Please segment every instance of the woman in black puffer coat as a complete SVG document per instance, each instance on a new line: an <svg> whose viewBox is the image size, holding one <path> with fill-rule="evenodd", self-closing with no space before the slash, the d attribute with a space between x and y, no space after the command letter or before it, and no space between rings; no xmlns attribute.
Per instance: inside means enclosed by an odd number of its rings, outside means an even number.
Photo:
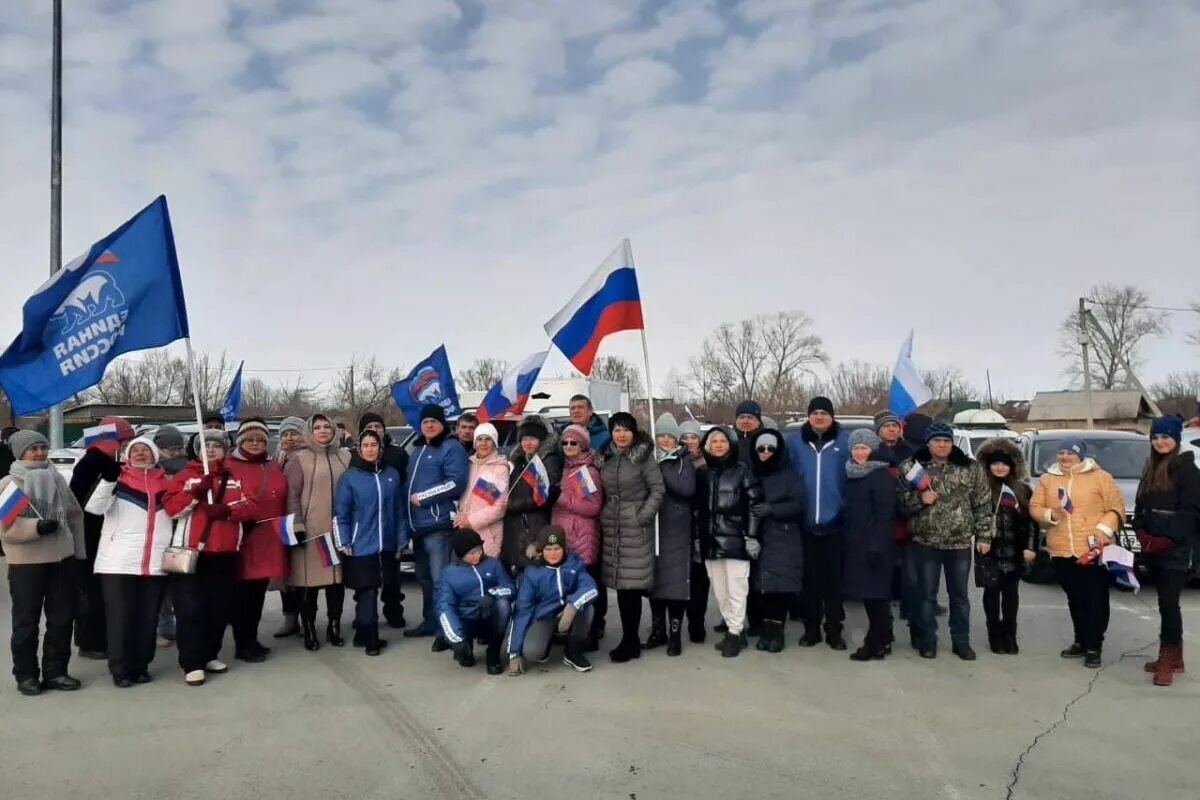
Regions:
<svg viewBox="0 0 1200 800"><path fill-rule="evenodd" d="M693 515L692 502L696 489L696 469L691 459L679 444L679 427L672 414L663 414L656 422L656 446L655 456L662 474L666 493L658 515L659 548L655 563L655 579L650 601L651 613L651 634L642 648L653 649L666 644L668 657L682 654L682 622L690 596L690 581L693 534Z"/></svg>
<svg viewBox="0 0 1200 800"><path fill-rule="evenodd" d="M785 625L788 612L794 597L802 588L803 557L802 534L805 504L805 489L803 481L791 467L783 438L777 431L762 429L751 435L752 470L761 484L764 499L755 510L761 519L762 548L753 579L753 589L763 595L763 633L756 646L758 650L773 653L780 653L785 647Z"/></svg>
<svg viewBox="0 0 1200 800"><path fill-rule="evenodd" d="M896 552L893 531L896 512L897 479L890 472L888 463L877 458L876 452L880 444L878 436L868 428L853 431L849 438L850 458L846 465L847 479L845 497L844 558L844 591L846 596L861 599L868 617L869 628L862 646L849 657L854 661L882 660L890 651L893 638L890 599Z"/></svg>
<svg viewBox="0 0 1200 800"><path fill-rule="evenodd" d="M763 498L762 487L750 468L739 460L729 434L722 428L712 428L703 440L707 470L698 486L697 499L698 530L701 551L714 593L728 631L718 647L724 657L736 657L746 644L744 630L751 561L757 559L762 552L759 511Z"/></svg>
<svg viewBox="0 0 1200 800"><path fill-rule="evenodd" d="M1154 685L1167 686L1172 684L1174 674L1184 672L1182 616L1179 603L1195 554L1197 538L1200 533L1200 474L1192 453L1181 453L1182 422L1177 418L1164 417L1155 420L1151 430L1152 451L1145 466L1137 495L1133 522L1143 554L1155 576L1161 622L1159 655L1157 659L1144 665L1147 672L1154 672Z"/></svg>

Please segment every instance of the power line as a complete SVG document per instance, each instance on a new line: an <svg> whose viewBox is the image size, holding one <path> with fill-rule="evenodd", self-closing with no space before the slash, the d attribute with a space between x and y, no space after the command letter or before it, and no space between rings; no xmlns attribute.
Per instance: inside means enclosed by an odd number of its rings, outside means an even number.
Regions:
<svg viewBox="0 0 1200 800"><path fill-rule="evenodd" d="M1108 302L1089 299L1085 297L1085 301L1089 304L1097 306L1126 308L1152 310L1180 313L1193 313L1200 314L1200 308L1196 307L1189 307L1185 308L1161 306L1145 304L1130 304L1119 302Z"/></svg>

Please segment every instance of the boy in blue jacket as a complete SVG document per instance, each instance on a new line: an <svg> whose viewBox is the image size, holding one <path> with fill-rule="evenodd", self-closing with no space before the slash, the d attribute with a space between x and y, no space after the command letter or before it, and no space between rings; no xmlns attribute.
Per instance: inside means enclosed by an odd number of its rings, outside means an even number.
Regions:
<svg viewBox="0 0 1200 800"><path fill-rule="evenodd" d="M498 675L502 672L501 649L511 616L511 601L515 586L499 560L485 556L481 537L476 531L464 530L453 534L452 548L459 561L444 568L437 585L436 606L442 635L453 651L455 660L465 669L475 666L473 643L476 638L487 643L486 662L488 675Z"/></svg>
<svg viewBox="0 0 1200 800"><path fill-rule="evenodd" d="M510 676L518 676L524 671L523 659L540 663L547 662L555 633L568 637L563 662L580 673L590 671L592 667L584 652L593 617L593 604L599 594L596 585L580 558L567 550L567 537L562 527L550 524L539 533L539 556L523 574L517 598L516 611L509 646Z"/></svg>

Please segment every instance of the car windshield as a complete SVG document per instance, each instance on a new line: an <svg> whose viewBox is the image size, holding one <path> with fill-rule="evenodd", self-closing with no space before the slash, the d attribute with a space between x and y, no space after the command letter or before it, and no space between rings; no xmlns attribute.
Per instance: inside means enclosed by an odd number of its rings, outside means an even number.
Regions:
<svg viewBox="0 0 1200 800"><path fill-rule="evenodd" d="M1150 453L1149 439L1090 439L1081 436L1088 445L1088 454L1104 469L1117 479L1140 479L1145 461ZM1055 463L1062 439L1040 439L1034 444L1033 455L1033 475L1042 475L1049 466Z"/></svg>

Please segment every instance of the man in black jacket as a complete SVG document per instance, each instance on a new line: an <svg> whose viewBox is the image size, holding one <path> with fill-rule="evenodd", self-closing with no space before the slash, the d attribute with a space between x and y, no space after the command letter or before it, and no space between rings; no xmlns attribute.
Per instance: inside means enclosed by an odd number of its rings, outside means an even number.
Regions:
<svg viewBox="0 0 1200 800"><path fill-rule="evenodd" d="M405 597L400 587L400 563L397 552L382 552L381 556L382 572L382 584L380 595L383 606L383 615L390 628L404 628L406 624L402 602ZM384 444L381 459L383 466L395 469L403 482L407 473L409 458L404 448L392 443L391 437L387 433L382 416L374 412L367 412L360 418L358 428L360 436L364 430L370 430L376 433Z"/></svg>
<svg viewBox="0 0 1200 800"><path fill-rule="evenodd" d="M738 459L751 468L755 461L755 455L752 451L752 439L757 432L763 428L763 419L761 406L758 402L751 400L744 400L736 406L734 426L737 433L737 451Z"/></svg>

